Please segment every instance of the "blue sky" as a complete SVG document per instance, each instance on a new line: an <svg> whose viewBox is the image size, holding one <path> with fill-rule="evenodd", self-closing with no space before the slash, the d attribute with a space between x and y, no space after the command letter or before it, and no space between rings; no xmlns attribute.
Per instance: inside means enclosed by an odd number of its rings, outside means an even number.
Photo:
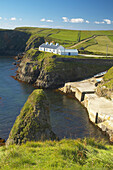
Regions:
<svg viewBox="0 0 113 170"><path fill-rule="evenodd" d="M69 29L82 30L113 30L113 0L55 0L4 0L0 0L0 28L5 28L12 29L16 27L23 26L44 27Z"/></svg>

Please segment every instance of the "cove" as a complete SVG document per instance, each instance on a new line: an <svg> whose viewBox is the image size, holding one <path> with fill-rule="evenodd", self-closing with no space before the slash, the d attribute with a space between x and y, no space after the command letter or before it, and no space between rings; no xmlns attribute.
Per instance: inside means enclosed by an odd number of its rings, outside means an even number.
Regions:
<svg viewBox="0 0 113 170"><path fill-rule="evenodd" d="M91 123L88 118L87 112L85 108L83 108L79 102L61 94L52 90L45 90L45 92L48 98L50 105L50 114L52 129L60 139L65 138L73 138L73 139L86 137L105 138L106 138L99 129L92 124ZM10 76L14 76L17 69L16 66L11 65L14 61L13 57L4 56L2 57L1 55L0 60L0 137L6 139L7 139L10 131L14 123L16 118L19 114L21 109L26 101L28 97L34 89L34 87L30 85L16 81Z"/></svg>

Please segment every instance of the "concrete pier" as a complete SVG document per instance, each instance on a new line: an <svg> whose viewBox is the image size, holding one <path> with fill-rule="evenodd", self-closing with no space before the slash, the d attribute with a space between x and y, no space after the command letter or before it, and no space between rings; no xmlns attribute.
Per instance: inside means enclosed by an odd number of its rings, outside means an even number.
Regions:
<svg viewBox="0 0 113 170"><path fill-rule="evenodd" d="M90 121L94 123L97 126L103 131L107 133L109 136L110 141L113 142L113 101L111 101L103 97L100 97L96 95L95 90L96 92L95 80L96 79L92 78L90 79L89 79L77 82L72 82L66 83L64 87L60 89L63 92L67 94L71 94L77 98L87 109Z"/></svg>

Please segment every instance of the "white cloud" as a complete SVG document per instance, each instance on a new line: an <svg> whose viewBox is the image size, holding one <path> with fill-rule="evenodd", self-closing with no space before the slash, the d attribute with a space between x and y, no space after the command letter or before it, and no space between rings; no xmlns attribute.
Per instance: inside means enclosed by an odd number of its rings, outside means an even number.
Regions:
<svg viewBox="0 0 113 170"><path fill-rule="evenodd" d="M72 23L83 23L84 21L84 19L80 18L73 18L69 21Z"/></svg>
<svg viewBox="0 0 113 170"><path fill-rule="evenodd" d="M7 19L8 18L4 18L5 22Z"/></svg>
<svg viewBox="0 0 113 170"><path fill-rule="evenodd" d="M46 21L45 18L43 18L39 21L43 22Z"/></svg>
<svg viewBox="0 0 113 170"><path fill-rule="evenodd" d="M104 21L102 22L95 21L94 23L97 24L104 24L105 22Z"/></svg>
<svg viewBox="0 0 113 170"><path fill-rule="evenodd" d="M53 20L46 20L46 22L53 22Z"/></svg>
<svg viewBox="0 0 113 170"><path fill-rule="evenodd" d="M69 19L66 17L62 17L62 18L64 21L62 22L69 22Z"/></svg>
<svg viewBox="0 0 113 170"><path fill-rule="evenodd" d="M47 20L44 18L43 18L39 21L44 22L52 22L54 21L49 19Z"/></svg>
<svg viewBox="0 0 113 170"><path fill-rule="evenodd" d="M93 22L96 24L100 24L101 23L97 21Z"/></svg>
<svg viewBox="0 0 113 170"><path fill-rule="evenodd" d="M0 17L0 21L2 18L3 17Z"/></svg>
<svg viewBox="0 0 113 170"><path fill-rule="evenodd" d="M104 19L104 20L107 24L111 24L111 20L107 19Z"/></svg>
<svg viewBox="0 0 113 170"><path fill-rule="evenodd" d="M106 24L104 23L108 24L111 24L113 22L111 20L107 19L103 19L103 21L102 22L96 21L93 23L98 24Z"/></svg>
<svg viewBox="0 0 113 170"><path fill-rule="evenodd" d="M87 19L86 22L86 23L90 23Z"/></svg>
<svg viewBox="0 0 113 170"><path fill-rule="evenodd" d="M9 19L12 21L15 21L16 19L17 18L13 17Z"/></svg>

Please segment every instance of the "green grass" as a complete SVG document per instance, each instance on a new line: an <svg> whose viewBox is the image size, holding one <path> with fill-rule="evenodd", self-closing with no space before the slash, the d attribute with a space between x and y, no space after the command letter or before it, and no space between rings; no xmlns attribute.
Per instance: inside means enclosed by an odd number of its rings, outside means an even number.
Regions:
<svg viewBox="0 0 113 170"><path fill-rule="evenodd" d="M91 31L81 31L81 38L79 39L83 40L88 38L91 37L92 37Z"/></svg>
<svg viewBox="0 0 113 170"><path fill-rule="evenodd" d="M97 31L99 30L95 31L91 31L91 34L94 35L113 35L113 30L101 31Z"/></svg>
<svg viewBox="0 0 113 170"><path fill-rule="evenodd" d="M89 41L85 42L75 48L85 47L87 51L90 51L94 53L98 52L103 54L104 53L105 55L106 48L106 44L104 43L107 43L109 47L109 53L112 54L113 54L112 46L111 41L113 41L113 32L112 30L104 31L88 31L70 30L60 29L42 28L24 27L19 27L21 28L17 28L14 30L25 32L31 35L27 43L27 47L29 47L29 45L32 47L34 47L34 40L36 45L36 41L39 46L40 45L38 37L43 37L44 39L45 40L49 42L53 41L58 43L61 45L65 46L65 48L71 47L73 45L79 42L80 41L84 40L95 35L97 35L97 38ZM94 45L97 43L98 41L98 45ZM98 38L98 35L102 35L100 36Z"/></svg>
<svg viewBox="0 0 113 170"><path fill-rule="evenodd" d="M78 37L78 31L68 30L62 30L56 34L51 35L50 37L57 39L64 40L72 41L76 42Z"/></svg>
<svg viewBox="0 0 113 170"><path fill-rule="evenodd" d="M107 37L113 42L113 35Z"/></svg>
<svg viewBox="0 0 113 170"><path fill-rule="evenodd" d="M112 55L113 55L113 44L111 40L106 36L99 36L95 38L98 44L87 47L86 50L92 52L98 52L106 54L106 47L108 44L108 53Z"/></svg>
<svg viewBox="0 0 113 170"><path fill-rule="evenodd" d="M75 47L75 48L80 49L82 47L85 49L86 48L93 45L97 44L96 40L94 39L90 39L92 40L89 40L80 44Z"/></svg>
<svg viewBox="0 0 113 170"><path fill-rule="evenodd" d="M103 86L106 86L109 90L113 90L113 68L112 66L104 76L103 81L104 79L104 83Z"/></svg>
<svg viewBox="0 0 113 170"><path fill-rule="evenodd" d="M98 170L105 169L113 169L113 146L110 146L106 145L101 141L102 142L97 142L93 139L74 140L70 139L64 139L60 141L59 141L31 142L27 142L27 143L20 146L18 145L14 145L6 147L1 147L0 150L0 168L4 170L15 170L26 169L35 170L33 169L40 170L54 170L58 169L59 170L64 169L71 170L69 169L75 170L84 169L88 170L89 169L100 169Z"/></svg>

